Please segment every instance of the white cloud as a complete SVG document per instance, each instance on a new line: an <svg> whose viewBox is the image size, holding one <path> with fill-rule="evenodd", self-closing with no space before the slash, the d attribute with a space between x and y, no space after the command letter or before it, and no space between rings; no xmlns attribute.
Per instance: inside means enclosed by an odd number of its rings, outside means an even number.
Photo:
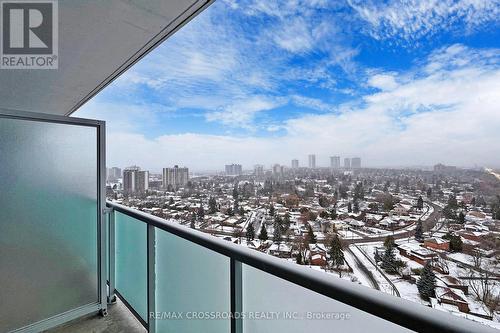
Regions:
<svg viewBox="0 0 500 333"><path fill-rule="evenodd" d="M273 37L278 46L290 52L295 53L301 53L306 52L310 50L315 46L313 37L309 28L305 20L299 17L292 20L288 20L286 25L283 25L281 30L273 32L274 37Z"/></svg>
<svg viewBox="0 0 500 333"><path fill-rule="evenodd" d="M393 75L389 74L375 74L369 78L368 83L371 86L377 88L381 90L391 90L395 89L398 85Z"/></svg>
<svg viewBox="0 0 500 333"><path fill-rule="evenodd" d="M208 121L220 121L222 124L234 127L240 127L250 129L252 128L253 119L257 113L265 111L271 110L283 104L283 100L279 98L271 98L263 96L254 96L249 98L236 101L221 108L220 110L207 113L204 115Z"/></svg>
<svg viewBox="0 0 500 333"><path fill-rule="evenodd" d="M465 26L465 31L461 28L458 33L469 33L488 23L494 22L498 23L500 15L500 1L496 0L487 1L467 0L412 0L408 1L394 0L387 2L366 2L355 0L348 0L348 2L361 18L369 24L368 29L371 36L377 39L394 38L400 38L407 41L415 41L425 36L430 36L439 31L453 31L455 23L462 22Z"/></svg>
<svg viewBox="0 0 500 333"><path fill-rule="evenodd" d="M390 88L367 95L359 102L340 105L335 112L329 112L319 115L308 115L267 126L269 131L284 131L284 135L264 137L248 136L244 137L220 136L189 133L178 135L165 135L150 140L139 134L124 133L116 130L110 131L108 143L109 165L125 165L139 163L144 167L156 171L165 165L178 164L186 165L195 170L220 170L225 163L238 162L249 168L258 163L269 165L276 163L289 164L290 159L297 157L304 162L308 153L317 153L319 165L328 165L328 156L335 154L343 156L361 156L365 165L376 166L427 165L442 162L463 166L480 165L500 166L500 94L500 69L497 50L474 51L458 44L435 52L419 69L412 71L390 74L398 85L391 84L392 80L385 78L377 86ZM278 102L262 98L249 101L249 115L274 106ZM245 115L229 112L227 117L232 121L248 122ZM245 101L232 104L235 111L245 106ZM454 58L462 58L464 62L452 63ZM477 57L483 60L476 62L469 60Z"/></svg>
<svg viewBox="0 0 500 333"><path fill-rule="evenodd" d="M308 108L313 110L324 111L333 111L335 108L331 105L328 104L324 102L320 99L313 98L299 95L291 95L290 98L292 102L296 105Z"/></svg>

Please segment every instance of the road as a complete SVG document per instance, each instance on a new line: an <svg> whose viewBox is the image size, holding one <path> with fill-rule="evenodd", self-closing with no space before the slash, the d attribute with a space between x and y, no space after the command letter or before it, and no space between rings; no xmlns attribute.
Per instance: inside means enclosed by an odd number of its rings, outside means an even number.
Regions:
<svg viewBox="0 0 500 333"><path fill-rule="evenodd" d="M346 250L350 256L354 259L355 263L355 264L371 284L374 289L380 290L380 287L377 280L374 278L373 274L363 263L354 253L351 249L351 248L347 247Z"/></svg>
<svg viewBox="0 0 500 333"><path fill-rule="evenodd" d="M441 207L438 206L431 202L427 202L427 204L431 205L433 207L433 211L430 215L428 219L426 219L423 223L424 231L429 231L433 229L436 224L442 216L442 211ZM440 230L443 225L442 223L436 231Z"/></svg>
<svg viewBox="0 0 500 333"><path fill-rule="evenodd" d="M442 216L441 209L440 207L436 205L431 202L425 202L429 205L433 207L433 211L426 220L423 221L423 227L424 231L431 230L436 224ZM344 239L345 243L350 244L355 244L373 242L380 242L385 240L388 235L386 235L375 237L368 237L356 239ZM395 240L401 239L405 239L413 237L415 233L414 228L413 230L407 230L407 232L397 233L392 234Z"/></svg>

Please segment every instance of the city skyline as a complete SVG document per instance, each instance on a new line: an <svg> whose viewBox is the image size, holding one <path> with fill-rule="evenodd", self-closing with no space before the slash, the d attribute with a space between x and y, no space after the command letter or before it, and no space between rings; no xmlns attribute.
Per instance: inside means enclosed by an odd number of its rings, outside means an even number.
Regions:
<svg viewBox="0 0 500 333"><path fill-rule="evenodd" d="M189 166L194 170L216 170L230 158L250 167L254 161L267 165L278 163L288 165L291 158L306 155L313 150L318 156L329 156L333 151L342 156L363 156L367 166L379 167L432 165L439 162L464 167L481 166L500 167L500 147L491 143L500 141L500 113L497 108L500 103L500 37L498 7L493 3L469 3L461 0L454 6L419 5L416 1L405 4L391 1L386 4L347 2L268 3L257 1L218 1L160 46L78 111L75 116L108 120L108 165L128 165L137 161L150 169L160 170L165 160Z"/></svg>
<svg viewBox="0 0 500 333"><path fill-rule="evenodd" d="M299 159L292 159L290 164L273 163L269 165L257 164L255 163L250 166L246 166L238 163L227 164L215 170L206 170L198 171L191 176L195 177L205 174L210 175L215 175L238 176L246 174L251 174L259 176L264 176L264 171L270 171L275 174L275 167L280 167L282 171L302 169L327 169L345 171L351 171L363 169L398 170L432 171L437 172L443 171L470 170L480 170L487 171L492 169L484 167L479 167L463 168L452 165L444 164L440 162L429 166L401 167L372 167L363 165L361 157L344 158L343 164L340 163L340 156L329 156L329 165L316 164L315 158L316 154L310 154L307 156L314 156L315 167L301 165ZM190 177L190 168L186 166L180 167L175 164L173 168L169 167L163 167L160 171L154 170L143 170L136 164L135 165L123 167L123 173L129 170L142 171L148 172L152 175L158 175L162 176L162 180L163 188L165 188L165 184L176 185L185 185ZM121 178L122 167L112 166L106 166L106 180L113 182ZM178 171L183 172L177 176L182 180L176 184L171 181L165 181L170 177L176 180ZM171 176L166 175L170 172Z"/></svg>

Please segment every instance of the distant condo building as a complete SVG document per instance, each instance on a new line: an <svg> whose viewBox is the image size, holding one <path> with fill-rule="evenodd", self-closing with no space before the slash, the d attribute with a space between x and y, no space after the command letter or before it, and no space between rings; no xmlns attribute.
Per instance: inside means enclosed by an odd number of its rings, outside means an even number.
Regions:
<svg viewBox="0 0 500 333"><path fill-rule="evenodd" d="M330 159L330 167L334 169L339 169L340 167L340 156L331 156Z"/></svg>
<svg viewBox="0 0 500 333"><path fill-rule="evenodd" d="M434 168L434 172L441 173L453 172L457 170L457 167L455 166L450 166L439 163L439 164L434 165L433 170Z"/></svg>
<svg viewBox="0 0 500 333"><path fill-rule="evenodd" d="M177 164L172 168L163 168L162 180L163 188L167 188L169 185L175 187L184 186L188 183L189 179L189 171L187 167L179 168Z"/></svg>
<svg viewBox="0 0 500 333"><path fill-rule="evenodd" d="M276 163L273 167L273 175L282 176L284 173L285 167L281 165L277 164Z"/></svg>
<svg viewBox="0 0 500 333"><path fill-rule="evenodd" d="M291 165L293 169L298 169L299 167L299 161L298 159L294 159L291 161Z"/></svg>
<svg viewBox="0 0 500 333"><path fill-rule="evenodd" d="M308 157L308 164L309 168L314 168L312 169L316 168L316 155L314 154L310 154Z"/></svg>
<svg viewBox="0 0 500 333"><path fill-rule="evenodd" d="M360 169L361 167L361 158L357 157L353 157L351 161L351 165L352 169Z"/></svg>
<svg viewBox="0 0 500 333"><path fill-rule="evenodd" d="M133 166L126 168L123 172L123 189L125 193L143 192L149 189L149 171L140 170L141 167Z"/></svg>
<svg viewBox="0 0 500 333"><path fill-rule="evenodd" d="M121 168L116 167L112 167L112 168L107 169L107 180L110 181L114 182L115 181L122 177L122 172Z"/></svg>
<svg viewBox="0 0 500 333"><path fill-rule="evenodd" d="M149 171L139 171L137 172L136 181L136 191L139 192L143 192L149 189Z"/></svg>
<svg viewBox="0 0 500 333"><path fill-rule="evenodd" d="M349 158L344 158L344 168L347 169L351 169L351 159Z"/></svg>
<svg viewBox="0 0 500 333"><path fill-rule="evenodd" d="M255 165L254 168L254 175L258 177L260 177L264 176L264 166L262 165Z"/></svg>
<svg viewBox="0 0 500 333"><path fill-rule="evenodd" d="M233 175L231 176L241 175L242 173L242 165L240 164L231 164L225 166L225 171L226 175Z"/></svg>

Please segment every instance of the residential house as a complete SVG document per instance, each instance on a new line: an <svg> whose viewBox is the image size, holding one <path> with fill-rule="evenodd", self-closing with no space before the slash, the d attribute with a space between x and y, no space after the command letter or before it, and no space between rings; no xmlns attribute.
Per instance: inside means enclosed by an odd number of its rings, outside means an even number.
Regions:
<svg viewBox="0 0 500 333"><path fill-rule="evenodd" d="M423 246L427 248L437 249L438 250L449 251L450 249L450 244L449 240L445 240L441 238L435 237L433 238L428 238L424 240L424 242Z"/></svg>
<svg viewBox="0 0 500 333"><path fill-rule="evenodd" d="M441 305L442 303L456 306L460 312L468 313L470 311L468 303L466 297L462 291L458 290L453 290L447 287L436 287L436 298Z"/></svg>

